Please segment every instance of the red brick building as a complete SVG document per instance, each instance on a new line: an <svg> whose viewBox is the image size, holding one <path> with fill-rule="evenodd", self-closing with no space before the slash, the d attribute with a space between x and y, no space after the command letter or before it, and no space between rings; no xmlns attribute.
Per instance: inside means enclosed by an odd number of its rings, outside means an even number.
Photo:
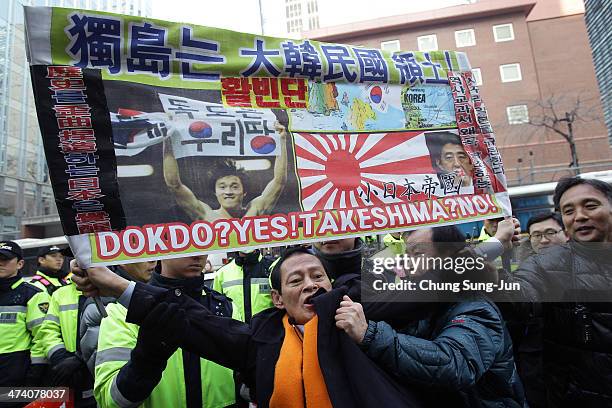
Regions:
<svg viewBox="0 0 612 408"><path fill-rule="evenodd" d="M450 7L431 11L395 16L302 32L304 38L394 50L458 50L467 54L476 76L481 77L480 89L496 132L498 144L502 153L510 185L549 181L573 173L567 169L572 160L569 145L558 133L530 125L527 121L538 122L544 117L538 104L546 103L552 98L556 114L562 118L580 102L579 114L583 119L572 122L581 172L587 172L612 169L612 154L608 140L584 19L584 6L581 0L480 0L473 4ZM559 128L567 133L567 123L561 122Z"/></svg>

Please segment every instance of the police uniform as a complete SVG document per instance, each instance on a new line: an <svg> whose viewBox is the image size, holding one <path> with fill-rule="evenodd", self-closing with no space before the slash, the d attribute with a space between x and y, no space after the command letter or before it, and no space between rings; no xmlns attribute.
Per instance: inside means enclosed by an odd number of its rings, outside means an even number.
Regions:
<svg viewBox="0 0 612 408"><path fill-rule="evenodd" d="M265 309L273 307L271 298L269 280L270 266L273 262L273 258L267 256L263 256L257 249L243 257L237 257L229 263L219 269L216 273L213 284L213 289L223 294L232 299L234 306L239 309L240 314L245 322L250 322L252 316Z"/></svg>
<svg viewBox="0 0 612 408"><path fill-rule="evenodd" d="M35 339L45 317L49 303L49 298L47 293L25 282L19 272L15 277L0 278L0 387L15 386L38 385L46 363L41 346ZM22 259L22 250L16 243L9 241L0 243L0 259L5 260L10 260L14 258Z"/></svg>
<svg viewBox="0 0 612 408"><path fill-rule="evenodd" d="M39 267L35 274L31 279L30 283L35 286L45 291L50 295L52 295L54 291L63 286L70 284L70 280L66 278L66 274L61 271L55 271L39 266ZM43 257L49 254L58 253L62 250L57 246L44 246L38 252L38 257Z"/></svg>
<svg viewBox="0 0 612 408"><path fill-rule="evenodd" d="M80 348L78 327L80 316L87 298L72 284L58 288L53 294L50 299L48 312L41 327L36 336L36 340L41 342L44 353L50 363L53 370L67 358L80 359L79 346ZM69 383L55 385L64 385L76 388L76 406L86 406L95 405L93 398L93 380L84 361L80 360L81 364L75 363L73 367L74 373Z"/></svg>
<svg viewBox="0 0 612 408"><path fill-rule="evenodd" d="M103 319L100 328L95 370L95 396L100 407L123 408L138 406L149 408L219 408L229 406L235 403L235 389L232 370L207 360L203 359L192 353L178 348L168 360L160 381L151 385L145 377L149 372L133 376L130 365L131 354L137 342L139 326L126 322L127 309L120 303L112 303L107 308L108 317ZM197 278L171 279L154 272L149 285L170 289L177 293L189 296L203 304L216 315L237 318L236 312L227 298L204 286L203 275ZM131 401L125 390L132 391L142 387L147 388L146 394L140 396L141 401ZM140 381L137 386L133 381Z"/></svg>
<svg viewBox="0 0 612 408"><path fill-rule="evenodd" d="M404 242L402 238L395 238L391 233L384 235L383 241L384 245L391 250L394 255L402 255L405 253L406 247Z"/></svg>

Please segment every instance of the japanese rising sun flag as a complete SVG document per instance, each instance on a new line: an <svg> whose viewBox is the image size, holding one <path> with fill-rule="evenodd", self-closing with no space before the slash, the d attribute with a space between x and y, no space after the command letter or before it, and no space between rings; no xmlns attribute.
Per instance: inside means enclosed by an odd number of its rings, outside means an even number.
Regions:
<svg viewBox="0 0 612 408"><path fill-rule="evenodd" d="M349 134L320 134L298 133L294 134L297 171L301 188L301 199L304 210L313 210L347 208L397 203L416 199L420 194L414 194L414 190L423 191L422 186L430 182L430 195L434 195L437 184L434 180L436 172L433 168L423 132L401 132L395 133Z"/></svg>

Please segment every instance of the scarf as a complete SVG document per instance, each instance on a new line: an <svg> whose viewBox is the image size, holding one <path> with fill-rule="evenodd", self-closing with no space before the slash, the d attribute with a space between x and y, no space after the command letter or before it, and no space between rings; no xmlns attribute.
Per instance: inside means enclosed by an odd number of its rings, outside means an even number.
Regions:
<svg viewBox="0 0 612 408"><path fill-rule="evenodd" d="M315 247L313 246L314 253L322 262L330 278L335 279L344 274L351 273L355 273L361 275L362 261L362 254L364 247L363 241L358 238L355 241L355 249L336 254L325 254Z"/></svg>
<svg viewBox="0 0 612 408"><path fill-rule="evenodd" d="M270 408L331 408L332 406L318 360L317 343L317 333L318 317L316 316L304 325L303 337L296 332L296 328L289 323L287 314L282 318L285 334L283 342L275 368L273 393L269 403Z"/></svg>

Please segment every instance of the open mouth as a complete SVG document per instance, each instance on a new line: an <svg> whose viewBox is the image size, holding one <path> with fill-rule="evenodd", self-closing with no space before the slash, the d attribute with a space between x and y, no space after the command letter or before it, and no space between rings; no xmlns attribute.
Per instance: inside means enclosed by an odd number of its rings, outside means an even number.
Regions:
<svg viewBox="0 0 612 408"><path fill-rule="evenodd" d="M304 300L304 304L307 305L312 305L312 302L311 302L314 295L314 294L309 296Z"/></svg>
<svg viewBox="0 0 612 408"><path fill-rule="evenodd" d="M581 226L574 231L579 232L589 232L595 229L591 226Z"/></svg>

